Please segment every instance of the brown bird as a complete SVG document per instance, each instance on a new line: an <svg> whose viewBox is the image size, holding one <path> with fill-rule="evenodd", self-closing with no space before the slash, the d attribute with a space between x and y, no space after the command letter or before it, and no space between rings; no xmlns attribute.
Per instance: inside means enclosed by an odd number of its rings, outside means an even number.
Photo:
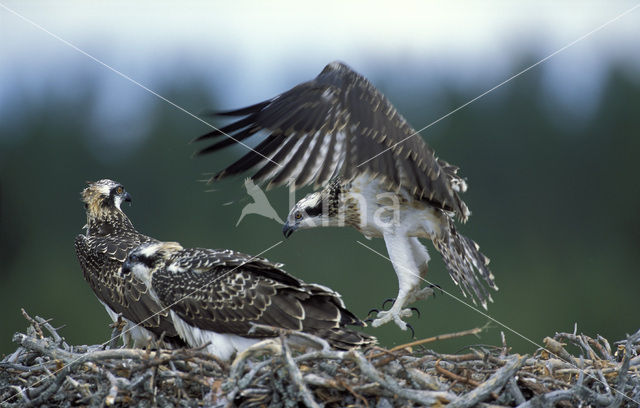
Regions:
<svg viewBox="0 0 640 408"><path fill-rule="evenodd" d="M143 243L158 241L138 232L121 209L122 202L130 202L131 198L122 185L109 179L104 179L90 184L82 193L82 200L85 204L87 217L86 234L78 235L75 240L75 250L85 278L113 321L117 321L120 314L126 323L123 332L123 340L126 345L132 342L134 347L149 346L164 333L165 346L180 346L184 345L168 316L169 312L165 310L150 296L144 283L131 275L122 275L121 267L130 251Z"/></svg>
<svg viewBox="0 0 640 408"><path fill-rule="evenodd" d="M451 277L465 295L479 301L485 308L492 299L489 289L497 290L487 259L474 241L457 232L455 218L465 223L471 214L460 195L467 190L467 182L457 174L458 168L437 157L434 151L394 107L391 102L364 77L343 63L333 62L326 66L318 76L268 100L241 109L217 113L222 116L241 118L225 126L199 137L195 141L208 141L230 136L202 148L198 155L214 152L257 135L266 135L252 150L212 177L211 181L248 171L254 172L250 178L256 182L269 181L268 187L286 184L293 189L312 184L323 188L304 197L291 210L282 231L287 237L297 230L323 226L353 226L367 238L382 237L399 281L398 293L391 309L380 312L371 325L375 327L392 321L406 331L407 325L403 318L411 316L412 310L404 307L433 293L431 287L420 288L430 257L420 238L430 239L442 257Z"/></svg>
<svg viewBox="0 0 640 408"><path fill-rule="evenodd" d="M170 317L179 335L192 347L207 345L208 351L225 360L263 339L277 336L279 329L305 332L325 339L331 346L341 349L367 346L376 343L376 338L346 327L350 325L365 326L363 322L346 309L339 294L324 286L306 283L281 270L282 265L231 250L219 250L195 248L185 248L174 242L148 242L131 251L123 266L122 273L127 276L134 276L145 284L154 301L170 310Z"/></svg>

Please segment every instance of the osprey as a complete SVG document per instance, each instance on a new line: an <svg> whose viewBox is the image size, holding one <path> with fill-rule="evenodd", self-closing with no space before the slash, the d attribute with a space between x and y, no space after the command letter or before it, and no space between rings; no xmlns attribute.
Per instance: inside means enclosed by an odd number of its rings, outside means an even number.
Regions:
<svg viewBox="0 0 640 408"><path fill-rule="evenodd" d="M465 223L471 213L459 195L467 189L466 181L457 175L458 168L436 157L434 152L382 94L368 80L340 62L332 62L315 79L301 84L273 98L242 109L218 113L223 116L239 116L244 118L195 139L206 140L226 135L230 137L202 149L197 154L210 153L250 137L263 130L269 134L254 149L210 179L215 180L249 170L256 170L252 177L257 182L270 180L268 187L287 183L293 189L313 183L322 189L303 198L291 210L283 229L285 237L298 229L320 226L353 226L367 237L383 237L399 282L399 289L393 305L388 311L381 311L373 322L374 328L392 320L405 331L406 323L401 319L412 314L405 306L432 293L431 287L420 289L420 280L426 273L429 254L418 238L429 238L442 256L451 277L465 295L470 295L485 307L492 298L485 285L497 291L493 276L488 268L489 260L479 252L478 244L456 232L454 217Z"/></svg>
<svg viewBox="0 0 640 408"><path fill-rule="evenodd" d="M130 202L131 198L122 185L112 180L104 179L90 184L82 193L82 200L85 205L87 217L86 234L78 235L75 240L75 250L85 278L113 321L116 321L121 314L126 324L123 330L123 340L126 346L132 339L134 347L148 346L164 333L165 344L179 346L184 343L177 337L177 333L168 317L168 312L163 310L149 295L146 286L134 276L121 274L121 267L129 251L146 242L157 241L136 231L131 222L121 209L122 202Z"/></svg>
<svg viewBox="0 0 640 408"><path fill-rule="evenodd" d="M169 310L172 322L181 337L192 347L207 345L209 352L225 360L263 339L278 336L278 328L310 333L327 340L332 346L342 349L365 346L375 343L375 338L345 327L351 325L366 325L345 308L339 294L321 285L304 283L282 270L281 265L231 250L219 250L195 248L185 248L174 242L149 242L131 251L122 269L124 276L134 276L145 284L153 300Z"/></svg>

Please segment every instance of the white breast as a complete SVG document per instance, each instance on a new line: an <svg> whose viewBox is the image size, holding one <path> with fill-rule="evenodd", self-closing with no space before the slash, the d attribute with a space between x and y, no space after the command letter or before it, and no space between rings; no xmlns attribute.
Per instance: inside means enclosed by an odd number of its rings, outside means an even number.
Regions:
<svg viewBox="0 0 640 408"><path fill-rule="evenodd" d="M170 316L179 335L184 340L192 347L198 347L210 343L207 347L208 352L224 360L229 360L234 353L243 351L252 345L260 341L260 339L247 338L232 334L222 334L207 330L200 329L189 324L179 317L175 312L171 311Z"/></svg>
<svg viewBox="0 0 640 408"><path fill-rule="evenodd" d="M408 236L427 238L431 239L436 236L440 235L442 229L445 224L444 213L434 208L427 203L417 200L404 189L397 191L389 191L384 184L366 175L362 175L352 180L352 187L347 196L357 201L360 209L361 221L359 229L366 237L380 237L389 232L397 232L401 231Z"/></svg>
<svg viewBox="0 0 640 408"><path fill-rule="evenodd" d="M142 348L150 345L151 343L156 337L152 332L139 325L137 325L133 322L123 317L126 324L122 330L121 336L124 344L127 345L129 337L133 343L133 347ZM117 322L119 315L116 313L108 306L104 302L100 301L104 306L112 321Z"/></svg>

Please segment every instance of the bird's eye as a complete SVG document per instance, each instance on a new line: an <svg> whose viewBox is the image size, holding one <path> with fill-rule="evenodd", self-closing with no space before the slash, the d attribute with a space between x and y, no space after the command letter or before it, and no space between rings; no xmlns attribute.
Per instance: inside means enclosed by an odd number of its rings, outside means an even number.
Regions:
<svg viewBox="0 0 640 408"><path fill-rule="evenodd" d="M294 216L296 220L300 220L302 217L302 213L298 211L294 214Z"/></svg>
<svg viewBox="0 0 640 408"><path fill-rule="evenodd" d="M116 191L116 193L120 195L121 194L125 191L124 190L122 186L118 186L115 191Z"/></svg>

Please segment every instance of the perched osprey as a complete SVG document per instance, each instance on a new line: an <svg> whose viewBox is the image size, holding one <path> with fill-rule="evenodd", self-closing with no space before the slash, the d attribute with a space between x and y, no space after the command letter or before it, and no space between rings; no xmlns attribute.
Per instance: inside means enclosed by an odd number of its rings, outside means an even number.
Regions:
<svg viewBox="0 0 640 408"><path fill-rule="evenodd" d="M277 336L278 332L263 326L306 332L321 337L337 348L346 349L374 344L375 338L345 327L349 325L365 325L359 319L346 309L339 294L324 286L304 283L280 269L281 265L230 250L218 250L194 248L184 248L174 242L150 242L142 245L130 252L121 272L127 276L134 276L144 283L154 301L170 310L170 317L178 333L190 346L197 347L208 343L208 351L224 360L265 338Z"/></svg>
<svg viewBox="0 0 640 408"><path fill-rule="evenodd" d="M464 223L471 213L458 194L466 190L467 184L457 173L458 168L436 157L433 151L381 93L368 80L340 62L332 62L315 79L301 84L269 100L241 109L219 113L223 116L240 116L244 118L195 139L204 140L227 135L232 136L200 150L198 154L210 153L252 136L263 130L269 135L251 151L211 178L215 180L249 170L256 170L252 177L257 182L270 180L268 187L287 183L292 188L299 188L312 183L323 188L299 201L289 213L283 231L286 237L297 229L325 226L351 225L368 237L383 237L399 281L399 291L391 310L379 312L373 327L392 321L405 330L407 325L401 318L411 316L411 309L403 309L407 304L427 296L432 292L430 288L420 289L420 278L425 276L429 254L418 238L429 238L442 255L451 277L464 293L478 299L485 308L491 296L484 284L497 291L493 276L488 268L489 259L481 254L477 243L457 233L454 223L456 217Z"/></svg>
<svg viewBox="0 0 640 408"><path fill-rule="evenodd" d="M121 209L121 203L131 201L130 196L121 184L111 180L105 179L90 184L82 193L82 200L85 204L87 216L86 233L77 236L75 240L75 250L85 278L113 321L118 320L118 315L122 315L126 323L123 333L123 339L126 345L132 340L134 347L147 346L164 332L166 345L183 345L182 341L177 337L177 333L168 317L168 311L164 311L149 295L146 286L134 276L121 274L121 267L129 251L143 243L157 241L136 231L131 222Z"/></svg>

